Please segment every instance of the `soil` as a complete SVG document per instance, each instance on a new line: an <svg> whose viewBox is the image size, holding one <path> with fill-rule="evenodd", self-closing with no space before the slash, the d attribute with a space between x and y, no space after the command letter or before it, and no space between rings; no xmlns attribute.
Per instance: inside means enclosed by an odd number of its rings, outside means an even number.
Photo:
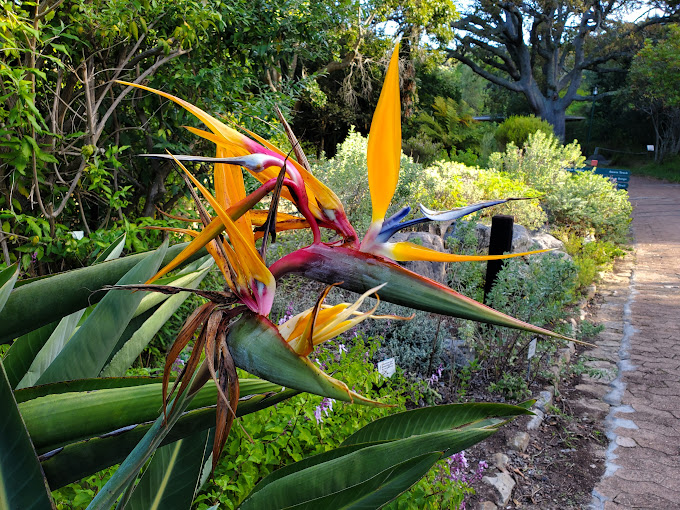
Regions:
<svg viewBox="0 0 680 510"><path fill-rule="evenodd" d="M504 426L490 438L466 451L466 456L471 467L483 459L490 464L486 474L493 476L498 470L492 463L491 457L497 452L507 455L510 460L505 470L516 482L510 501L504 508L513 508L551 510L580 509L587 508L592 499L592 491L603 475L605 468L604 457L607 440L603 431L602 421L575 403L588 396L574 388L580 381L579 375L573 375L561 380L559 391L539 428L528 432L531 438L525 452L513 451L509 446L511 439L520 432L526 432L530 417L522 417ZM467 508L480 508L483 501L496 502L496 490L484 483L477 483L474 487L478 493L468 501ZM477 401L493 401L494 395L475 395ZM571 364L578 362L578 353L572 359Z"/></svg>

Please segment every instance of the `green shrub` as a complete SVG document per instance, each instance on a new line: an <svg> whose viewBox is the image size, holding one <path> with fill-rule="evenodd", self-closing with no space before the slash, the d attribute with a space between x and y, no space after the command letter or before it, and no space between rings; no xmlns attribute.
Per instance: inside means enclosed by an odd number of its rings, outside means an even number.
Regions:
<svg viewBox="0 0 680 510"><path fill-rule="evenodd" d="M611 271L615 258L625 255L625 252L614 243L610 241L602 241L594 240L586 243L581 236L573 230L565 229L555 232L555 234L564 244L565 250L572 258L578 272L578 288L584 288L588 286L592 283L599 280L599 274L604 271Z"/></svg>
<svg viewBox="0 0 680 510"><path fill-rule="evenodd" d="M438 162L422 171L437 184L428 188L426 195L418 198L424 205L436 209L448 209L486 200L513 197L537 197L541 194L521 181L496 171L467 166L461 163L449 162ZM507 214L515 216L516 222L529 228L536 229L542 226L547 218L540 206L538 200L528 200L524 201L515 201L488 209L481 212L481 218L488 218L497 214Z"/></svg>
<svg viewBox="0 0 680 510"><path fill-rule="evenodd" d="M550 219L554 224L567 226L579 235L584 237L591 233L599 240L612 242L620 244L627 242L629 235L629 225L631 220L632 206L629 201L627 190L618 190L608 179L590 172L580 172L568 176L560 186L545 196L543 203Z"/></svg>
<svg viewBox="0 0 680 510"><path fill-rule="evenodd" d="M573 230L582 237L593 233L597 239L619 243L625 243L627 239L632 208L626 191L616 189L608 179L590 172L568 173L565 168L581 167L584 161L578 144L574 142L565 146L561 145L554 136L547 136L540 131L530 136L523 149L518 149L514 144L510 144L504 153L495 153L490 158L490 166L503 171L511 177L523 182L544 194L541 202L553 229L568 228Z"/></svg>
<svg viewBox="0 0 680 510"><path fill-rule="evenodd" d="M403 149L404 153L412 158L416 162L426 166L431 164L435 161L441 159L446 159L446 152L442 144L438 142L434 142L430 137L424 134L410 137L410 138L403 142Z"/></svg>
<svg viewBox="0 0 680 510"><path fill-rule="evenodd" d="M521 375L504 373L498 381L489 384L488 389L491 393L499 394L508 400L521 401L531 396L531 392L528 388L527 381Z"/></svg>
<svg viewBox="0 0 680 510"><path fill-rule="evenodd" d="M503 153L495 153L490 156L489 167L506 172L509 176L537 189L541 192L548 193L563 183L570 176L562 169L567 168L581 167L584 161L580 147L576 142L563 146L554 135L544 133L540 131L530 135L521 149L511 141Z"/></svg>
<svg viewBox="0 0 680 510"><path fill-rule="evenodd" d="M529 136L537 132L541 132L548 136L553 134L553 127L546 121L538 118L532 115L527 116L512 116L508 118L498 126L495 133L495 137L501 147L505 147L511 143L521 148L527 141Z"/></svg>
<svg viewBox="0 0 680 510"><path fill-rule="evenodd" d="M577 285L577 272L574 263L562 257L547 254L528 258L528 263L519 258L508 260L498 275L498 279L488 296L489 306L523 320L567 334L571 334L570 328L563 321L567 316L567 306L575 300ZM499 382L504 374L520 374L526 370L526 350L529 342L535 335L517 332L496 326L474 325L473 335L469 339L477 348L477 353L481 363L490 373L492 382ZM553 339L538 342L537 355L532 362L538 366L542 358L551 355L556 349L557 343Z"/></svg>

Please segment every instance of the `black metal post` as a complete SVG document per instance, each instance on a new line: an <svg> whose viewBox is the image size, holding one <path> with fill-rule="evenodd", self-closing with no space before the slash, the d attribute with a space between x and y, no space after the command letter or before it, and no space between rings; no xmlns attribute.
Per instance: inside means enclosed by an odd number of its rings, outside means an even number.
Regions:
<svg viewBox="0 0 680 510"><path fill-rule="evenodd" d="M514 220L513 216L501 215L492 216L492 223L490 235L489 255L499 255L511 251L512 247L513 230ZM487 262L487 268L484 292L484 302L487 303L487 297L490 291L497 278L497 274L501 269L503 264L503 260L493 260Z"/></svg>

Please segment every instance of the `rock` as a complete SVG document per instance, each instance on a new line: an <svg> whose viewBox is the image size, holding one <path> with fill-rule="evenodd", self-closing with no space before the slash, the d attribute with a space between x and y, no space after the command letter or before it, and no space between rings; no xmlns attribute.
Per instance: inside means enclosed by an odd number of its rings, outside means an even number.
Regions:
<svg viewBox="0 0 680 510"><path fill-rule="evenodd" d="M535 414L531 418L527 425L527 430L537 430L540 426L544 418L544 412L539 409L532 409Z"/></svg>
<svg viewBox="0 0 680 510"><path fill-rule="evenodd" d="M560 251L564 251L564 243L558 239L551 235L546 233L537 233L532 236L533 245L534 244L538 245L538 249L555 249Z"/></svg>
<svg viewBox="0 0 680 510"><path fill-rule="evenodd" d="M547 409L547 407L551 405L553 401L553 392L546 390L544 390L539 393L536 403L534 404L537 408L545 413Z"/></svg>
<svg viewBox="0 0 680 510"><path fill-rule="evenodd" d="M512 247L510 252L516 253L530 251L533 244L531 235L527 229L521 225L515 224L513 228Z"/></svg>
<svg viewBox="0 0 680 510"><path fill-rule="evenodd" d="M447 367L453 367L458 369L467 367L475 358L475 354L474 350L470 348L464 340L446 338L442 340L441 347L441 353L440 355Z"/></svg>
<svg viewBox="0 0 680 510"><path fill-rule="evenodd" d="M508 474L504 472L499 472L495 477L484 476L481 480L496 489L496 504L501 507L505 507L508 503L515 485L514 479Z"/></svg>
<svg viewBox="0 0 680 510"><path fill-rule="evenodd" d="M528 433L524 432L518 432L509 442L509 447L512 449L522 453L525 452L529 444L530 437Z"/></svg>
<svg viewBox="0 0 680 510"><path fill-rule="evenodd" d="M406 232L404 233L397 233L392 236L390 242L398 242L407 241L441 252L446 252L442 238L436 235L425 232ZM446 283L446 264L438 262L418 261L408 262L401 263L404 267L416 273L444 284Z"/></svg>
<svg viewBox="0 0 680 510"><path fill-rule="evenodd" d="M622 447L629 448L636 447L637 445L636 441L634 439L627 437L622 436L618 436L616 439L616 443L617 445Z"/></svg>
<svg viewBox="0 0 680 510"><path fill-rule="evenodd" d="M492 455L490 459L491 460L491 464L497 468L502 471L506 471L506 469L509 463L509 457L504 454L499 452Z"/></svg>
<svg viewBox="0 0 680 510"><path fill-rule="evenodd" d="M491 228L488 226L479 223L475 225L475 232L477 239L477 247L479 251L488 251L489 246L490 242L490 236Z"/></svg>
<svg viewBox="0 0 680 510"><path fill-rule="evenodd" d="M571 352L569 348L563 348L558 351L558 363L560 366L564 366L568 365L571 359Z"/></svg>
<svg viewBox="0 0 680 510"><path fill-rule="evenodd" d="M478 505L477 510L497 510L498 508L493 502L489 501L484 501Z"/></svg>
<svg viewBox="0 0 680 510"><path fill-rule="evenodd" d="M586 292L585 299L589 301L593 299L597 291L597 286L593 283L586 288Z"/></svg>

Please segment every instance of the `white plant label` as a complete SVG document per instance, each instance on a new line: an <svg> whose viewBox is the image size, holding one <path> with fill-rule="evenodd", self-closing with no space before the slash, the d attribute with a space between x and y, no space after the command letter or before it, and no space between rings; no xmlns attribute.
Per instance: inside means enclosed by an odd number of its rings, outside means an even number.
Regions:
<svg viewBox="0 0 680 510"><path fill-rule="evenodd" d="M388 378L395 374L396 368L395 358L389 358L378 363L377 368L380 374L387 378Z"/></svg>
<svg viewBox="0 0 680 510"><path fill-rule="evenodd" d="M536 352L537 342L537 338L533 338L535 339L532 339L529 345L527 358L530 359L534 357Z"/></svg>

